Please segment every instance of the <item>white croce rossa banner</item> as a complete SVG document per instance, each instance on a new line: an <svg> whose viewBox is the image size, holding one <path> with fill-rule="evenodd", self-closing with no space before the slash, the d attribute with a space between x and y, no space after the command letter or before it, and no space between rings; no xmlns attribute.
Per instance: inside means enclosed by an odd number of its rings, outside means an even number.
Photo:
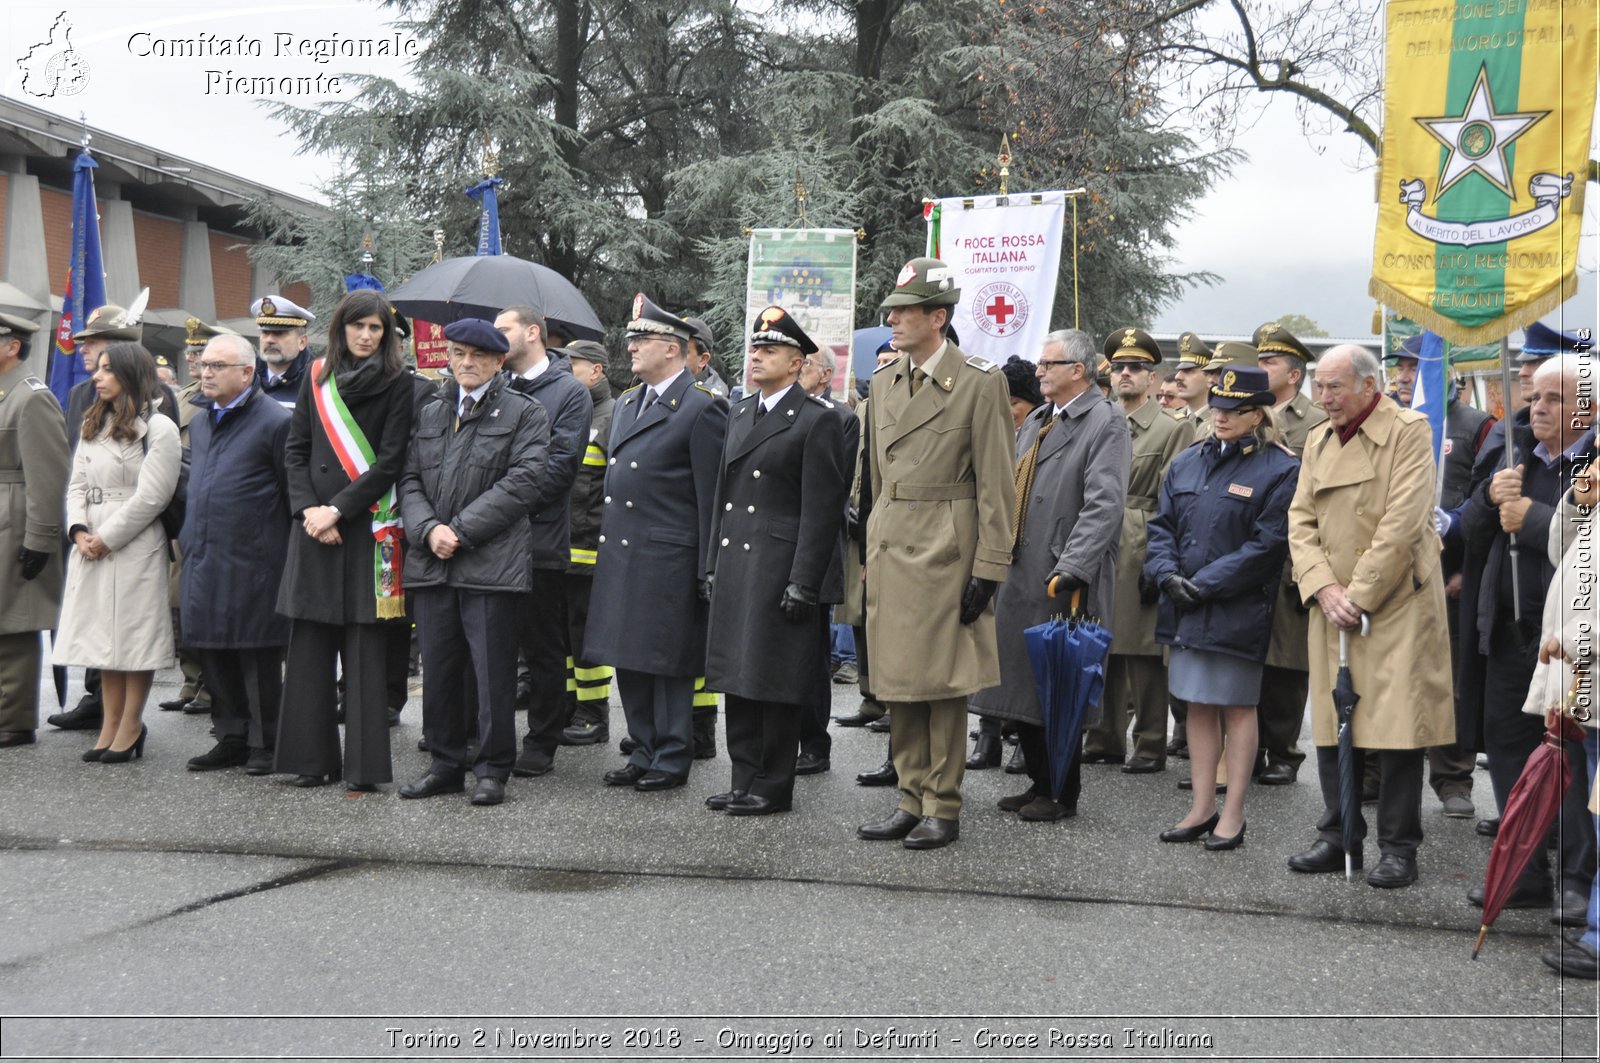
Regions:
<svg viewBox="0 0 1600 1063"><path fill-rule="evenodd" d="M1066 195L1060 191L939 200L926 206L929 254L948 263L963 294L953 318L961 350L1002 364L1013 354L1036 361L1045 335L1050 331L1062 245Z"/></svg>

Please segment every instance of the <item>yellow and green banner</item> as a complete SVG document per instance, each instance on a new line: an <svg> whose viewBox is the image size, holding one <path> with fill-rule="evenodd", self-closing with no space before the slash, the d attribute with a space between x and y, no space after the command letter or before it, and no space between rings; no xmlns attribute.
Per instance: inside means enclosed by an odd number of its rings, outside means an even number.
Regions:
<svg viewBox="0 0 1600 1063"><path fill-rule="evenodd" d="M1493 342L1557 307L1573 294L1596 90L1597 0L1388 0L1386 94L1377 231L1370 295L1458 345Z"/></svg>

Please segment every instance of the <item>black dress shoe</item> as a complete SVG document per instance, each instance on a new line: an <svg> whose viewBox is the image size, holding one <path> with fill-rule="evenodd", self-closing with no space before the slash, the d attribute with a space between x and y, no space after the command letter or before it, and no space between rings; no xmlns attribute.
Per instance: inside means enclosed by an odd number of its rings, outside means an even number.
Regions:
<svg viewBox="0 0 1600 1063"><path fill-rule="evenodd" d="M712 795L705 800L705 806L709 809L716 811L726 811L732 802L742 799L747 795L747 791L741 790L732 790Z"/></svg>
<svg viewBox="0 0 1600 1063"><path fill-rule="evenodd" d="M878 719L882 718L882 713L871 714L859 711L851 715L834 717L833 722L842 727L865 727Z"/></svg>
<svg viewBox="0 0 1600 1063"><path fill-rule="evenodd" d="M376 784L370 783L363 783L345 782L345 792L348 794L362 794L375 793L379 792L379 788Z"/></svg>
<svg viewBox="0 0 1600 1063"><path fill-rule="evenodd" d="M486 806L497 805L503 802L505 797L505 781L492 777L485 777L477 780L476 784L470 799L471 804L477 806Z"/></svg>
<svg viewBox="0 0 1600 1063"><path fill-rule="evenodd" d="M1009 774L1025 774L1027 770L1027 763L1025 755L1019 742L1003 770Z"/></svg>
<svg viewBox="0 0 1600 1063"><path fill-rule="evenodd" d="M959 838L959 820L924 816L902 841L903 848L917 850L934 849L944 847Z"/></svg>
<svg viewBox="0 0 1600 1063"><path fill-rule="evenodd" d="M1407 887L1417 880L1417 869L1415 859L1394 854L1383 854L1379 863L1367 877L1368 884L1376 888L1390 889Z"/></svg>
<svg viewBox="0 0 1600 1063"><path fill-rule="evenodd" d="M330 784L334 781L332 775L300 774L286 781L287 785L299 788L314 788Z"/></svg>
<svg viewBox="0 0 1600 1063"><path fill-rule="evenodd" d="M183 713L191 715L206 715L211 713L212 709L212 703L208 700L197 699L190 699L182 708Z"/></svg>
<svg viewBox="0 0 1600 1063"><path fill-rule="evenodd" d="M1038 795L1017 811L1019 819L1031 822L1051 822L1074 817L1076 813L1076 808L1042 795Z"/></svg>
<svg viewBox="0 0 1600 1063"><path fill-rule="evenodd" d="M1590 980L1600 979L1600 954L1579 936L1575 939L1569 938L1556 948L1543 953L1541 958L1544 963L1564 975Z"/></svg>
<svg viewBox="0 0 1600 1063"><path fill-rule="evenodd" d="M1478 820L1474 827L1475 833L1481 836L1492 838L1497 836L1500 823L1499 817L1482 819Z"/></svg>
<svg viewBox="0 0 1600 1063"><path fill-rule="evenodd" d="M997 806L1001 811L1015 813L1028 805L1040 795L1034 786L1030 786L1027 790L1022 793L1001 798L997 802Z"/></svg>
<svg viewBox="0 0 1600 1063"><path fill-rule="evenodd" d="M1209 851L1224 851L1237 848L1243 844L1246 825L1242 820L1239 831L1234 836L1219 836L1214 832L1204 843L1204 848Z"/></svg>
<svg viewBox="0 0 1600 1063"><path fill-rule="evenodd" d="M1165 750L1168 756L1181 757L1187 760L1188 754L1188 748L1185 734L1181 732L1176 732L1166 745Z"/></svg>
<svg viewBox="0 0 1600 1063"><path fill-rule="evenodd" d="M1120 765L1125 762L1127 756L1120 754L1092 753L1084 753L1081 758L1081 764L1107 764Z"/></svg>
<svg viewBox="0 0 1600 1063"><path fill-rule="evenodd" d="M253 776L263 776L272 774L275 755L273 749L251 749L245 763L245 774Z"/></svg>
<svg viewBox="0 0 1600 1063"><path fill-rule="evenodd" d="M727 814L735 816L760 816L790 811L792 806L788 804L780 804L758 795L749 794L727 805Z"/></svg>
<svg viewBox="0 0 1600 1063"><path fill-rule="evenodd" d="M100 729L103 718L103 704L96 696L86 694L73 709L48 716L46 722L59 729L68 730Z"/></svg>
<svg viewBox="0 0 1600 1063"><path fill-rule="evenodd" d="M619 743L619 750L622 755L629 755L638 748L638 742L630 736L625 736Z"/></svg>
<svg viewBox="0 0 1600 1063"><path fill-rule="evenodd" d="M1212 830L1220 820L1220 812L1202 823L1188 827L1174 827L1160 833L1159 837L1162 842L1171 843L1188 843L1198 840Z"/></svg>
<svg viewBox="0 0 1600 1063"><path fill-rule="evenodd" d="M810 753L802 753L797 756L794 772L797 775L811 775L824 773L829 771L831 767L830 759Z"/></svg>
<svg viewBox="0 0 1600 1063"><path fill-rule="evenodd" d="M920 823L920 817L901 809L897 810L886 819L858 826L857 837L863 840L902 840Z"/></svg>
<svg viewBox="0 0 1600 1063"><path fill-rule="evenodd" d="M640 780L646 773L646 769L630 763L622 768L609 771L604 774L603 780L606 785L615 786L632 786Z"/></svg>
<svg viewBox="0 0 1600 1063"><path fill-rule="evenodd" d="M1341 847L1319 838L1309 849L1288 858L1288 869L1302 873L1327 873L1342 872L1344 868L1345 852ZM1363 858L1361 852L1353 853L1352 868L1359 871L1363 865Z"/></svg>
<svg viewBox="0 0 1600 1063"><path fill-rule="evenodd" d="M519 777L535 777L547 774L553 769L553 756L543 750L524 747L518 757L512 770L513 774Z"/></svg>
<svg viewBox="0 0 1600 1063"><path fill-rule="evenodd" d="M464 792L464 780L460 777L450 777L430 772L413 782L400 787L398 796L408 799L421 799L444 794Z"/></svg>
<svg viewBox="0 0 1600 1063"><path fill-rule="evenodd" d="M1547 884L1530 887L1523 886L1515 889L1502 905L1502 909L1536 909L1551 904L1552 887ZM1482 909L1486 893L1482 883L1469 888L1467 899L1472 906Z"/></svg>
<svg viewBox="0 0 1600 1063"><path fill-rule="evenodd" d="M205 753L191 758L187 763L187 770L197 772L214 771L243 765L249 760L250 752L245 743L239 739L230 741L225 739L216 743L212 749Z"/></svg>
<svg viewBox="0 0 1600 1063"><path fill-rule="evenodd" d="M1583 927L1587 925L1588 896L1580 891L1564 888L1556 898L1552 906L1550 922L1567 927Z"/></svg>
<svg viewBox="0 0 1600 1063"><path fill-rule="evenodd" d="M1135 756L1127 761L1121 768L1121 772L1125 774L1150 774L1163 772L1165 768L1164 761L1151 758Z"/></svg>
<svg viewBox="0 0 1600 1063"><path fill-rule="evenodd" d="M1256 781L1265 786L1277 786L1294 784L1297 777L1297 769L1293 766L1286 763L1279 762L1271 764L1257 776Z"/></svg>
<svg viewBox="0 0 1600 1063"><path fill-rule="evenodd" d="M876 733L889 733L891 729L891 723L890 718L887 714L869 722L865 726L866 730Z"/></svg>
<svg viewBox="0 0 1600 1063"><path fill-rule="evenodd" d="M158 704L161 711L181 711L190 699L181 696L175 699L159 702Z"/></svg>
<svg viewBox="0 0 1600 1063"><path fill-rule="evenodd" d="M32 730L12 730L10 731L0 731L0 748L9 748L36 744L36 732Z"/></svg>
<svg viewBox="0 0 1600 1063"><path fill-rule="evenodd" d="M857 784L864 786L892 786L898 784L898 775L891 758L875 769L860 773L856 777Z"/></svg>
<svg viewBox="0 0 1600 1063"><path fill-rule="evenodd" d="M1001 762L1002 742L998 734L988 734L979 732L972 753L965 762L967 770L982 770L999 766Z"/></svg>
<svg viewBox="0 0 1600 1063"><path fill-rule="evenodd" d="M395 707L389 707L387 710L387 720L388 726L392 728L400 725L401 721L402 709Z"/></svg>
<svg viewBox="0 0 1600 1063"><path fill-rule="evenodd" d="M426 737L422 737L417 740L416 747L419 752L429 752L430 749Z"/></svg>
<svg viewBox="0 0 1600 1063"><path fill-rule="evenodd" d="M604 723L585 722L572 725L563 729L560 739L560 744L572 746L585 746L609 742L609 725Z"/></svg>
<svg viewBox="0 0 1600 1063"><path fill-rule="evenodd" d="M673 773L657 770L648 770L634 784L635 790L642 792L656 792L668 790L684 785L687 780L687 773Z"/></svg>

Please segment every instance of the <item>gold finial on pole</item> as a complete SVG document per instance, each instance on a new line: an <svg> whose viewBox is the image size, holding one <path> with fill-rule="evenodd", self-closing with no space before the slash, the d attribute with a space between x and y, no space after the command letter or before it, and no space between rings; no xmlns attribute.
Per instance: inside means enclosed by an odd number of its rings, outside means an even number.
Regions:
<svg viewBox="0 0 1600 1063"><path fill-rule="evenodd" d="M433 263L438 263L442 261L442 250L445 239L445 233L443 229L435 229L433 232L433 238L435 246L435 250L433 258Z"/></svg>
<svg viewBox="0 0 1600 1063"><path fill-rule="evenodd" d="M483 146L481 158L483 173L486 178L496 177L498 166L497 154L493 147L489 132L485 129L482 134Z"/></svg>
<svg viewBox="0 0 1600 1063"><path fill-rule="evenodd" d="M1002 134L1002 139L999 151L996 158L999 168L999 195L1003 197L1008 194L1007 186L1010 169L1013 157L1008 134Z"/></svg>
<svg viewBox="0 0 1600 1063"><path fill-rule="evenodd" d="M808 190L800 169L797 164L793 191L797 202L800 228L804 229L809 228L806 211L806 201L808 194Z"/></svg>

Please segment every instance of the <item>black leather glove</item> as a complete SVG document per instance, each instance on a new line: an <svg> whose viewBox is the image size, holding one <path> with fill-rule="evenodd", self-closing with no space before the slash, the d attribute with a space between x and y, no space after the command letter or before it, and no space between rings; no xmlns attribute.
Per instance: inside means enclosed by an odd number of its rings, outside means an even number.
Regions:
<svg viewBox="0 0 1600 1063"><path fill-rule="evenodd" d="M1162 590L1168 595L1179 610L1191 610L1201 605L1201 597L1198 587L1189 579L1181 575L1174 574L1167 577L1162 583Z"/></svg>
<svg viewBox="0 0 1600 1063"><path fill-rule="evenodd" d="M24 547L19 550L17 559L21 566L22 578L26 581L30 581L38 576L43 570L50 556L48 553L36 551Z"/></svg>
<svg viewBox="0 0 1600 1063"><path fill-rule="evenodd" d="M996 581L977 577L971 578L962 598L959 619L961 624L970 625L978 619L992 598L997 587Z"/></svg>
<svg viewBox="0 0 1600 1063"><path fill-rule="evenodd" d="M704 602L709 603L711 599L713 580L710 578L698 581L698 592L700 600Z"/></svg>
<svg viewBox="0 0 1600 1063"><path fill-rule="evenodd" d="M799 623L815 618L818 601L817 592L791 582L786 587L780 602L780 607L786 619L791 623Z"/></svg>
<svg viewBox="0 0 1600 1063"><path fill-rule="evenodd" d="M1070 596L1073 592L1083 589L1087 584L1079 577L1066 573L1053 574L1046 577L1045 583L1047 593L1050 592L1053 583L1055 597Z"/></svg>
<svg viewBox="0 0 1600 1063"><path fill-rule="evenodd" d="M847 506L845 513L846 532L849 539L858 543L864 543L865 537L865 527L858 509L854 506Z"/></svg>
<svg viewBox="0 0 1600 1063"><path fill-rule="evenodd" d="M1157 603L1160 596L1160 589L1154 579L1141 570L1138 580L1138 596L1141 604L1148 605Z"/></svg>

